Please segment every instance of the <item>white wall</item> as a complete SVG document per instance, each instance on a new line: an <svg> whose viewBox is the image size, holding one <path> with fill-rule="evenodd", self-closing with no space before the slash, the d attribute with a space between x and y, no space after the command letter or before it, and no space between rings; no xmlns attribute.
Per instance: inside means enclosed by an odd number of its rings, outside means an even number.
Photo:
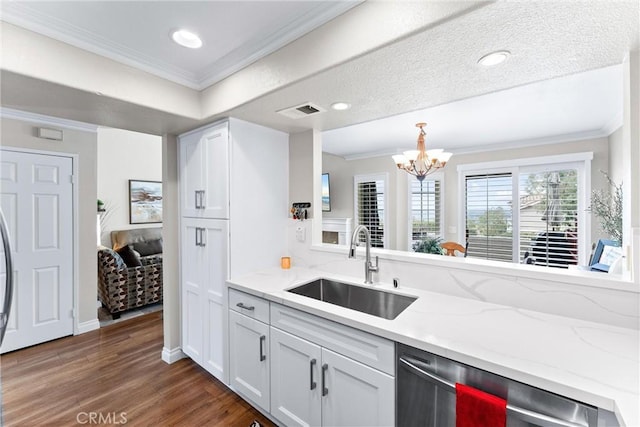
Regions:
<svg viewBox="0 0 640 427"><path fill-rule="evenodd" d="M137 180L162 181L162 137L117 129L105 128L99 128L97 140L97 197L105 202L106 211L103 215L101 240L103 245L111 247L110 231L135 228L158 227L162 224L129 224L129 207L128 180L133 179Z"/></svg>
<svg viewBox="0 0 640 427"><path fill-rule="evenodd" d="M615 183L619 184L623 181L624 173L624 151L623 128L621 127L609 136L609 158L608 173L610 177Z"/></svg>

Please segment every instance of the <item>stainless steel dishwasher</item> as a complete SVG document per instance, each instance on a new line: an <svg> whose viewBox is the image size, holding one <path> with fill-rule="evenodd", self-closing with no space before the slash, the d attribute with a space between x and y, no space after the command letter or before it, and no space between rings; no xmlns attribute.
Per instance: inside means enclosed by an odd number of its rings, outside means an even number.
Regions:
<svg viewBox="0 0 640 427"><path fill-rule="evenodd" d="M439 356L401 344L397 344L397 356L396 419L398 427L455 427L456 400L455 383L462 383L507 400L507 427L596 427L598 414L597 408L515 381Z"/></svg>

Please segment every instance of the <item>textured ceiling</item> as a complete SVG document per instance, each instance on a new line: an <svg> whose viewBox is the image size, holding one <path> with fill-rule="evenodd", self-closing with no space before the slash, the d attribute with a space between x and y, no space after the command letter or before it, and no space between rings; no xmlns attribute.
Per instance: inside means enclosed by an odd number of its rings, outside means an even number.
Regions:
<svg viewBox="0 0 640 427"><path fill-rule="evenodd" d="M506 143L529 144L553 143L560 140L607 136L622 124L622 66L617 65L604 68L534 83L420 110L323 132L322 138L324 151L347 158L398 153L408 149L415 149L418 130L413 124L426 121L427 148L443 148L457 152L468 151L499 145L504 148Z"/></svg>
<svg viewBox="0 0 640 427"><path fill-rule="evenodd" d="M638 2L497 2L456 18L276 92L234 110L230 114L293 132L311 128L328 130L431 107L523 85L622 63L627 51L638 47ZM330 111L295 121L282 118L274 111L311 100L326 109L334 101L348 101L354 106L347 112ZM508 49L512 54L506 62L494 68L482 68L476 61L487 52ZM401 127L388 130L401 136L408 127L415 140L413 119ZM594 128L586 115L581 125L574 124L574 131L586 131ZM545 94L546 102L562 102L562 93L558 88L556 93ZM538 130L528 135L517 135L525 139L546 137ZM430 122L430 128L434 133L439 123ZM460 121L459 128L474 127ZM353 139L348 144L357 144L359 140ZM366 144L366 138L362 138L359 143Z"/></svg>
<svg viewBox="0 0 640 427"><path fill-rule="evenodd" d="M3 20L160 76L195 89L201 89L223 78L292 41L358 4L361 1L19 1L2 1L1 8ZM204 43L201 49L187 49L172 42L169 34L179 28L186 28L200 35Z"/></svg>
<svg viewBox="0 0 640 427"><path fill-rule="evenodd" d="M501 140L547 138L561 132L586 132L600 126L604 119L589 112L559 123L526 121L521 123L521 130L530 130L528 134L503 132L497 117L505 123L515 121L509 110L495 111L491 118L494 125L479 137L479 125L488 120L482 115L492 111L480 102L495 99L505 105L530 104L522 98L509 99L509 89L620 64L629 50L638 49L639 1L529 1L523 2L501 1L490 3L478 2L456 15L372 52L365 53L330 69L318 71L310 77L284 86L248 103L205 119L211 121L223 115L234 116L289 132L297 132L312 129L326 131L437 106L446 106L448 114L425 116L423 120L429 122L430 141L462 148L473 145L459 132L452 137L438 140L442 134L445 118L457 124L458 131L476 132L476 145ZM2 104L9 107L151 133L181 133L203 122L112 100L2 71ZM327 112L297 120L287 119L275 111L310 101L326 108ZM553 83L541 99L552 107L544 112L548 116L559 108L572 109L567 90ZM392 141L394 150L401 140L414 142L415 138L415 117L382 126L394 135L404 135ZM360 7L353 8L353 16L389 28L403 25L384 14L386 3L379 3L378 13L358 14ZM493 68L482 68L477 63L478 57L497 49L507 49L513 54L504 64ZM473 105L473 114L462 118L454 115L456 101L472 99L464 105ZM341 27L341 45L356 45L361 34ZM338 100L350 102L353 106L348 112L335 112L328 108L331 103ZM350 136L349 144L362 144L369 151L371 138ZM292 55L278 63L283 69L301 59ZM423 13L428 14L438 2L410 3L424 6ZM334 46L320 42L316 54L321 56ZM144 2L148 10L153 10L163 2ZM498 98L475 98L481 95L499 93ZM611 116L615 108L607 107L603 114ZM240 19L233 24L240 29L245 23ZM373 151L385 151L393 148L379 146ZM537 91L527 91L536 101ZM351 153L360 152L360 148L350 147ZM3 9L13 2L2 2ZM544 103L537 106L545 111Z"/></svg>

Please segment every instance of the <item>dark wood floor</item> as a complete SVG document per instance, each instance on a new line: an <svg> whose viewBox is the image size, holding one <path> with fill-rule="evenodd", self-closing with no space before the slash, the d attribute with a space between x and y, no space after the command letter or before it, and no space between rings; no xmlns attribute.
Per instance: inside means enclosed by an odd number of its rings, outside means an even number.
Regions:
<svg viewBox="0 0 640 427"><path fill-rule="evenodd" d="M0 360L4 408L4 419L6 426L60 426L87 425L168 426L231 426L248 427L255 419L265 426L273 426L271 422L188 358L169 365L160 359L163 342L162 335L162 311L142 316L78 336L65 338L3 355Z"/></svg>

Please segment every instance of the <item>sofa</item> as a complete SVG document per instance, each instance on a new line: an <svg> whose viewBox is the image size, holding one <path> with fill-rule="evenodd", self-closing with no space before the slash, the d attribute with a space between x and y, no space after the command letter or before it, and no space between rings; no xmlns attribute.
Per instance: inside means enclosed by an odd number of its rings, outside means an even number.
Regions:
<svg viewBox="0 0 640 427"><path fill-rule="evenodd" d="M103 307L107 309L114 319L119 318L122 312L147 305L162 302L163 296L162 241L162 228L147 228L141 229L111 231L112 248L102 247L98 249L98 298Z"/></svg>

